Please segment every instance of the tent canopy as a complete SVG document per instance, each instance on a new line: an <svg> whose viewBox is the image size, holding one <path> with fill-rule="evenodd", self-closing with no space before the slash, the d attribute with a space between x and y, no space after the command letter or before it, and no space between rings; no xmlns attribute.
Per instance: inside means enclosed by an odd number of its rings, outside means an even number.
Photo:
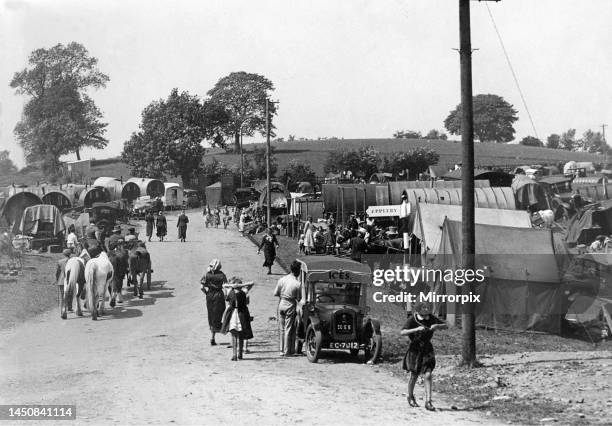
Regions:
<svg viewBox="0 0 612 426"><path fill-rule="evenodd" d="M60 211L56 206L46 204L42 205L37 205L28 207L24 210L19 227L20 234L35 235L41 230L43 224L47 223L51 224L51 228L54 236L55 236L65 231L65 225Z"/></svg>

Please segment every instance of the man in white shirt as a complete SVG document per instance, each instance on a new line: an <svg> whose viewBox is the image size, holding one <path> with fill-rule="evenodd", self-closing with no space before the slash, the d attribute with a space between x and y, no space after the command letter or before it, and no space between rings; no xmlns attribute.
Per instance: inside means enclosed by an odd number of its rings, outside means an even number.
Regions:
<svg viewBox="0 0 612 426"><path fill-rule="evenodd" d="M295 343L296 325L295 321L297 304L301 299L301 284L298 278L301 271L301 264L296 259L290 266L291 272L287 275L280 278L274 291L274 296L279 297L278 314L280 356L284 356L293 355L295 348Z"/></svg>

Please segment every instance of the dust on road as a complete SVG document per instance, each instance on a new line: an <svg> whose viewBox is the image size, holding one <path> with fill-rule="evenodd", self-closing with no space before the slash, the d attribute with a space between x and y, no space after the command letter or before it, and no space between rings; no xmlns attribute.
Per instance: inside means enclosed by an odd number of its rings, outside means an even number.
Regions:
<svg viewBox="0 0 612 426"><path fill-rule="evenodd" d="M402 424L416 420L433 424L480 423L477 413L452 411L434 394L434 403L443 409L434 413L407 407L405 396L405 379L377 366L369 366L352 362L349 357L334 356L317 364L308 363L305 357L279 358L275 316L276 300L272 295L274 285L283 272L276 264L273 269L274 275L266 277L262 256L257 254L257 249L231 225L229 230L205 228L200 214L192 212L186 244L176 240L176 215L168 215L169 241L147 243L153 262L153 289L145 294L144 300L133 299L128 295L124 304L112 309L107 306L107 314L98 321L92 321L87 312L80 318L71 313L68 320L62 321L56 309L14 328L0 332L0 404L76 404L78 424L240 424ZM252 352L239 362L230 362L229 335L218 338L218 346L209 346L210 336L199 281L209 260L220 258L227 277L235 275L257 282L250 295L254 334L251 346Z"/></svg>

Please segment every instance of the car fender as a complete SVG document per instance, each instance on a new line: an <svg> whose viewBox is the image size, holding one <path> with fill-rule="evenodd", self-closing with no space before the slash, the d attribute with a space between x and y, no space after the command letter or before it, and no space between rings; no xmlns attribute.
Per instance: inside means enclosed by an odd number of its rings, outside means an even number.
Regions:
<svg viewBox="0 0 612 426"><path fill-rule="evenodd" d="M367 322L370 327L372 327L373 333L374 334L381 334L380 326L380 322L378 320L370 318L368 318Z"/></svg>
<svg viewBox="0 0 612 426"><path fill-rule="evenodd" d="M315 331L320 333L321 331L321 323L320 319L316 316L312 316L311 318L310 316L310 323Z"/></svg>

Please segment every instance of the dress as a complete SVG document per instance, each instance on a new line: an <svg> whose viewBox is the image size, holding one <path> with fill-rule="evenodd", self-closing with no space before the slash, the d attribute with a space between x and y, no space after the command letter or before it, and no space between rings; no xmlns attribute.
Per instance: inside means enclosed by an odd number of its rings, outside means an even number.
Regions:
<svg viewBox="0 0 612 426"><path fill-rule="evenodd" d="M146 225L146 236L150 238L153 234L153 230L155 223L155 218L151 213L147 213L145 217Z"/></svg>
<svg viewBox="0 0 612 426"><path fill-rule="evenodd" d="M184 214L181 214L178 218L177 222L178 232L178 238L181 239L185 239L186 237L187 225L189 221L188 217Z"/></svg>
<svg viewBox="0 0 612 426"><path fill-rule="evenodd" d="M263 251L265 260L263 266L266 267L270 267L273 263L276 256L276 252L275 249L278 244L277 240L275 235L270 235L266 234L263 238L261 243L259 247L260 251L263 247Z"/></svg>
<svg viewBox="0 0 612 426"><path fill-rule="evenodd" d="M313 233L313 227L312 222L308 221L305 223L304 230L304 236L305 234L304 242L304 246L308 248L314 249L315 245Z"/></svg>
<svg viewBox="0 0 612 426"><path fill-rule="evenodd" d="M428 327L426 329L409 335L410 343L407 351L404 357L402 366L404 370L408 370L412 373L417 374L422 374L426 372L431 372L434 370L436 363L434 350L431 341L434 331L428 329L435 324L444 323L433 315L430 315L428 320L419 320L412 314L402 329L413 329L422 326Z"/></svg>
<svg viewBox="0 0 612 426"><path fill-rule="evenodd" d="M248 309L248 299L246 294L241 290L237 290L231 289L227 297L228 304L232 311L230 314L225 316L221 331L224 333L230 332L238 335L239 338L244 339L249 339L253 338L250 313ZM237 316L237 324L233 324L232 317Z"/></svg>
<svg viewBox="0 0 612 426"><path fill-rule="evenodd" d="M208 292L206 294L206 303L208 316L208 320L210 331L214 333L220 332L222 327L222 319L225 308L225 299L222 285L228 281L224 273L220 271L216 272L207 272L201 280L201 284L209 288Z"/></svg>
<svg viewBox="0 0 612 426"><path fill-rule="evenodd" d="M167 233L167 222L165 216L161 215L157 218L156 224L157 230L157 235L158 237L162 237L166 235Z"/></svg>

